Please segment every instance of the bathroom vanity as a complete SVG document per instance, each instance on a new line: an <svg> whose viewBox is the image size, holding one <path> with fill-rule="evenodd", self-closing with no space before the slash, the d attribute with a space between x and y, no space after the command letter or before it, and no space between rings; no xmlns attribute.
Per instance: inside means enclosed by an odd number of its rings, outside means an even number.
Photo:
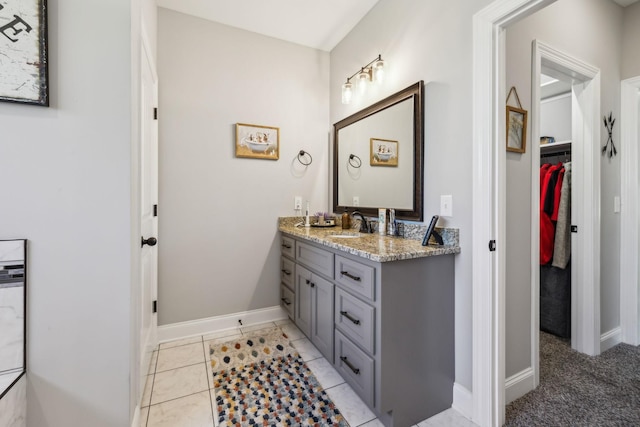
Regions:
<svg viewBox="0 0 640 427"><path fill-rule="evenodd" d="M334 228L324 229L298 227L282 218L279 227L281 234L281 300L290 317L387 427L413 425L451 406L454 377L454 255L461 251L456 244L444 246L422 246L420 241L375 234L361 234L351 230L347 232Z"/></svg>

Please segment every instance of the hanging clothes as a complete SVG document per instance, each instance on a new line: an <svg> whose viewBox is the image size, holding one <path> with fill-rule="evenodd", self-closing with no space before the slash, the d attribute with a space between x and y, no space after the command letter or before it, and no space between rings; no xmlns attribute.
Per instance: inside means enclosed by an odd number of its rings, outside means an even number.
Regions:
<svg viewBox="0 0 640 427"><path fill-rule="evenodd" d="M561 188L559 207L558 211L552 265L559 268L564 269L567 267L571 253L571 162L564 163L564 175Z"/></svg>
<svg viewBox="0 0 640 427"><path fill-rule="evenodd" d="M560 196L556 201L556 188L561 171L563 168L562 162L555 165L542 165L541 170L540 214L540 264L545 265L552 261L555 238L555 224L552 220L552 217L559 208Z"/></svg>

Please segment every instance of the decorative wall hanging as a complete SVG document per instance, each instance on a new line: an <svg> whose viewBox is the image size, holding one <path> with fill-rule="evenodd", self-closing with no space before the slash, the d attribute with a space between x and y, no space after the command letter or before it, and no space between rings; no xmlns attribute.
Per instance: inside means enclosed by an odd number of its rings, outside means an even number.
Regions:
<svg viewBox="0 0 640 427"><path fill-rule="evenodd" d="M236 125L236 157L252 158L274 160L278 160L279 156L279 128L275 127L238 123Z"/></svg>
<svg viewBox="0 0 640 427"><path fill-rule="evenodd" d="M612 137L612 133L616 118L615 120L612 116L612 112L610 112L609 116L604 115L604 125L608 133L608 138L606 144L602 148L602 154L604 155L609 148L608 157L610 158L615 155L617 155L617 151L614 144Z"/></svg>
<svg viewBox="0 0 640 427"><path fill-rule="evenodd" d="M391 166L398 167L398 154L399 146L398 141L374 138L370 138L370 166Z"/></svg>
<svg viewBox="0 0 640 427"><path fill-rule="evenodd" d="M528 112L523 109L515 87L511 87L506 102L506 150L513 152L524 153L526 150L526 141L527 119ZM509 99L514 92L518 104L517 108L509 105Z"/></svg>
<svg viewBox="0 0 640 427"><path fill-rule="evenodd" d="M5 0L0 5L0 100L44 106L49 106L47 43L47 17L46 0Z"/></svg>

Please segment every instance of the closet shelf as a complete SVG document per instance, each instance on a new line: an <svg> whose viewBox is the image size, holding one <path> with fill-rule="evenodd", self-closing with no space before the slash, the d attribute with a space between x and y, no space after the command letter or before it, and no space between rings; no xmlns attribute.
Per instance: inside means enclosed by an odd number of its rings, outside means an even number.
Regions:
<svg viewBox="0 0 640 427"><path fill-rule="evenodd" d="M553 143L543 144L540 145L540 150L541 154L545 154L554 153L558 152L571 151L571 147L572 141L558 141Z"/></svg>

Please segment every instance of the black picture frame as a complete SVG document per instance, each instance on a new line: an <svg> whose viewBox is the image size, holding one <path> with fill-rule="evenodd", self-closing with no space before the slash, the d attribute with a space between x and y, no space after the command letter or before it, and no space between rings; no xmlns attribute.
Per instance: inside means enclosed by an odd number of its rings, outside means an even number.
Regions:
<svg viewBox="0 0 640 427"><path fill-rule="evenodd" d="M0 4L0 53L0 71L0 101L28 104L49 107L48 49L47 0L3 0Z"/></svg>

